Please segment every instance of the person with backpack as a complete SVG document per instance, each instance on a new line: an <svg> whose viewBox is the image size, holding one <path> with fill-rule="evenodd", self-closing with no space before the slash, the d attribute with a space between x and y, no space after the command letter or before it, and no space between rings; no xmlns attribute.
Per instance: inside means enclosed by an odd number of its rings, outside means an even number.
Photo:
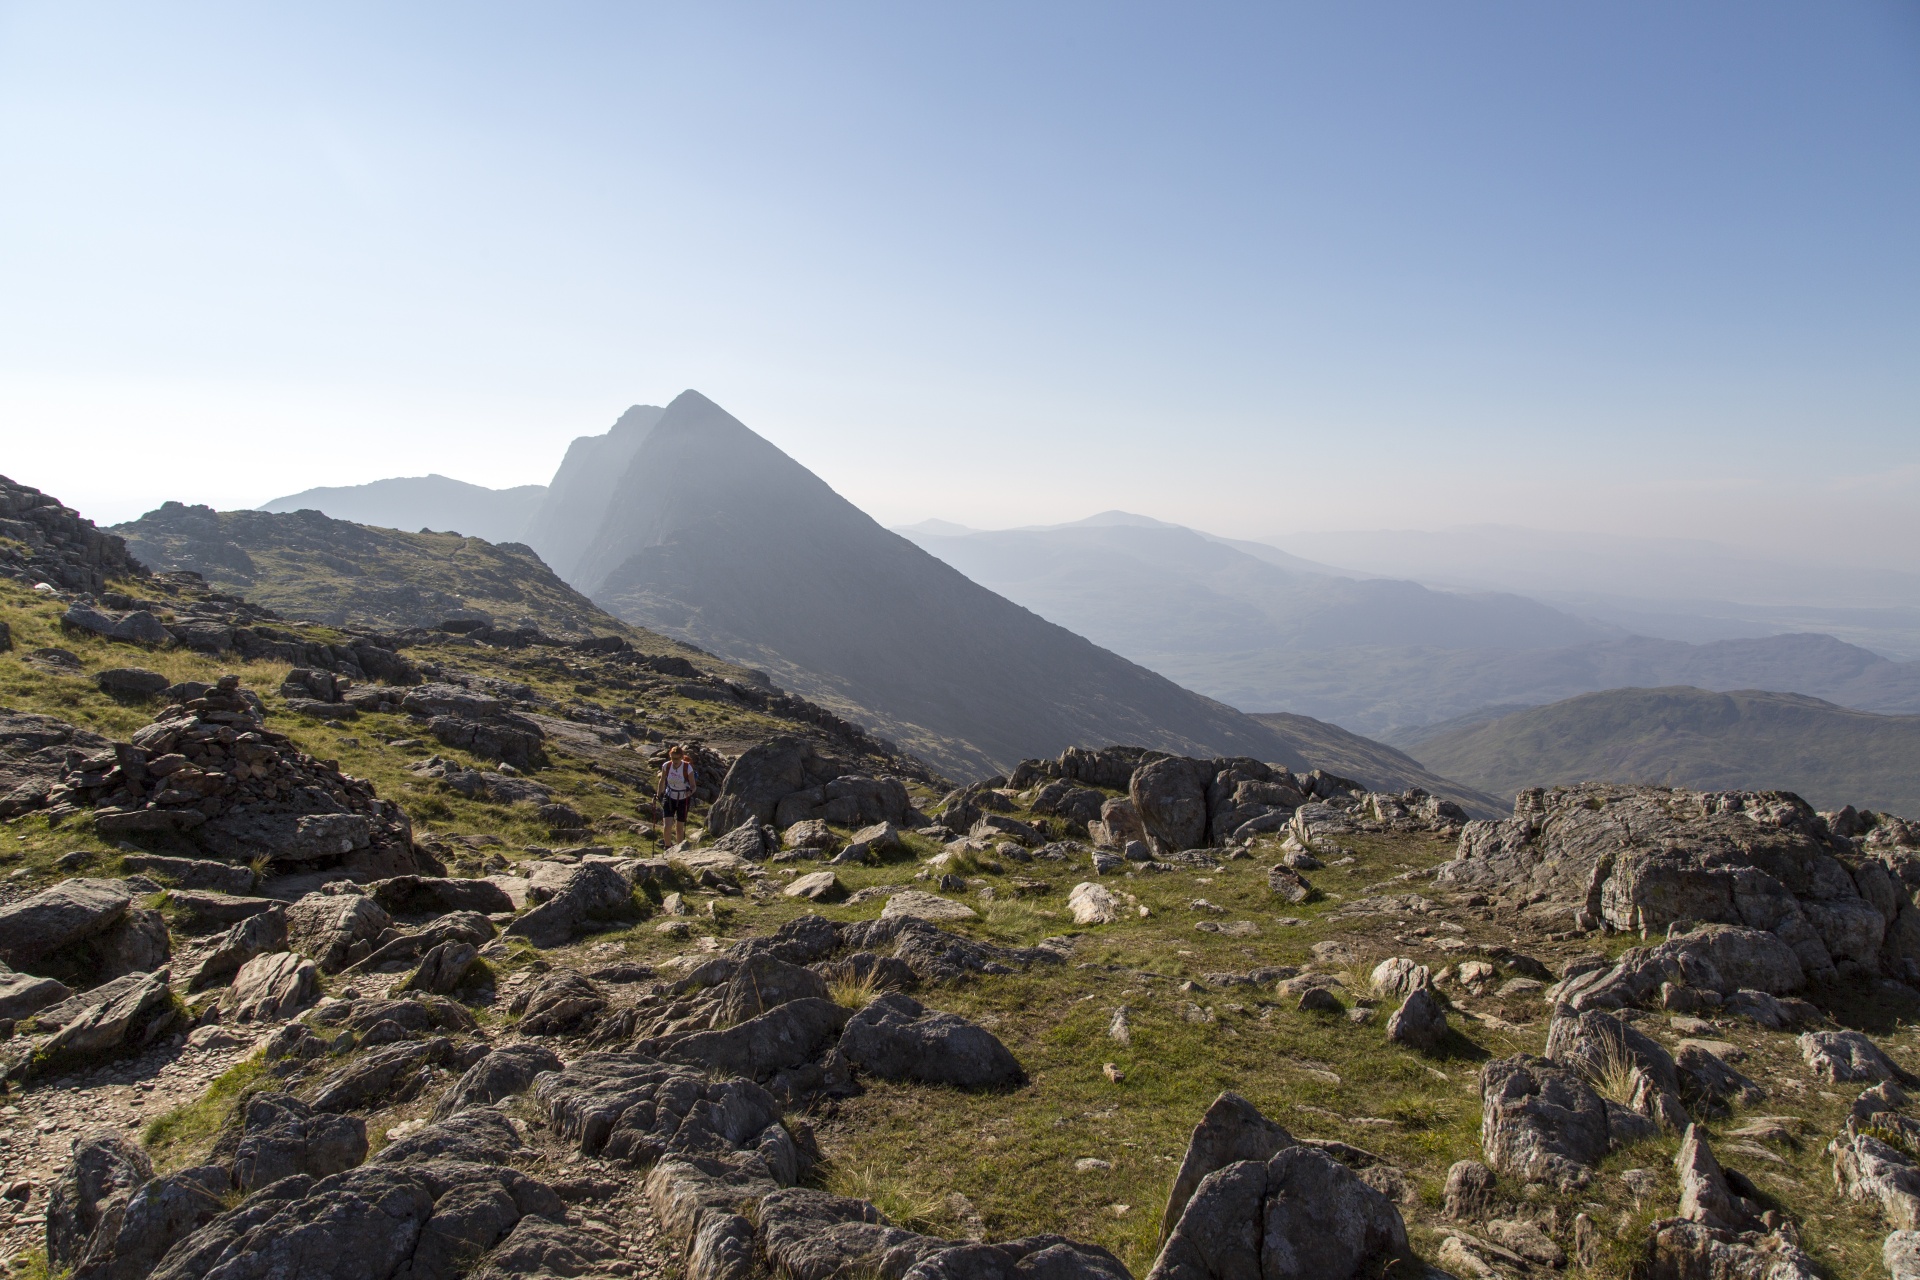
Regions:
<svg viewBox="0 0 1920 1280"><path fill-rule="evenodd" d="M688 814L697 789L697 779L695 767L680 745L674 745L669 752L669 757L661 772L660 797L663 825L663 843L673 844L686 839Z"/></svg>

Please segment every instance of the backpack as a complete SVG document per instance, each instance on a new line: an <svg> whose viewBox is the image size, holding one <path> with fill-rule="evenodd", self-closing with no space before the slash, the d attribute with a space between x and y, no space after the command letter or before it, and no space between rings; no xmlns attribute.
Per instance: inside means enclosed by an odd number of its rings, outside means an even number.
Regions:
<svg viewBox="0 0 1920 1280"><path fill-rule="evenodd" d="M662 786L664 794L669 798L675 800L687 799L694 795L696 789L695 772L692 762L684 761L676 765L671 762L662 767Z"/></svg>

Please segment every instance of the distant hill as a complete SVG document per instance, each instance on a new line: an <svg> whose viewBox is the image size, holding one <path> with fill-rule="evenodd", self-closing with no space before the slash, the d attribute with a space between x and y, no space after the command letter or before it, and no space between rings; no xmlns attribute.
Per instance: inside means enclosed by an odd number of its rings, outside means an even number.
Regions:
<svg viewBox="0 0 1920 1280"><path fill-rule="evenodd" d="M1752 691L1721 693L1686 687L1612 689L1520 711L1427 740L1417 750L1424 766L1505 799L1522 787L1599 780L1685 786L1704 789L1751 788L1792 790L1822 809L1851 805L1920 816L1920 715L1881 715L1853 710L1808 696Z"/></svg>
<svg viewBox="0 0 1920 1280"><path fill-rule="evenodd" d="M350 623L381 629L427 626L455 617L482 617L506 627L530 623L552 635L638 634L557 578L528 546L516 543L496 544L454 533L416 533L354 524L307 510L284 513L253 511L216 512L210 507L169 502L135 521L113 527L137 558L154 569L199 571L211 584L292 617L336 624Z"/></svg>
<svg viewBox="0 0 1920 1280"><path fill-rule="evenodd" d="M639 448L613 494L603 524L576 571L597 602L620 617L772 672L778 682L873 726L956 777L982 776L1074 744L1136 743L1191 755L1248 755L1298 768L1309 762L1286 740L1258 722L1123 659L989 591L866 516L814 475L704 397L689 391L672 402Z"/></svg>
<svg viewBox="0 0 1920 1280"><path fill-rule="evenodd" d="M548 492L546 486L528 485L498 491L436 474L422 477L391 478L353 486L317 488L262 503L259 510L277 514L312 509L335 519L384 528L454 531L496 543L525 541L528 524Z"/></svg>
<svg viewBox="0 0 1920 1280"><path fill-rule="evenodd" d="M1511 810L1510 800L1505 801L1430 771L1413 757L1386 745L1350 732L1336 725L1305 716L1286 713L1261 713L1251 717L1284 736L1321 769L1365 783L1371 790L1401 792L1414 787L1458 802L1476 817L1506 816Z"/></svg>

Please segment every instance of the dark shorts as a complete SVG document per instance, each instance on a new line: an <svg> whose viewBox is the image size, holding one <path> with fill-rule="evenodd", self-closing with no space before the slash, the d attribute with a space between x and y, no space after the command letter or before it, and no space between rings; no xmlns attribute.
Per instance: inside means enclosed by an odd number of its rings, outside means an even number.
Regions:
<svg viewBox="0 0 1920 1280"><path fill-rule="evenodd" d="M662 797L663 820L674 820L685 822L688 818L692 797L677 799L670 797Z"/></svg>

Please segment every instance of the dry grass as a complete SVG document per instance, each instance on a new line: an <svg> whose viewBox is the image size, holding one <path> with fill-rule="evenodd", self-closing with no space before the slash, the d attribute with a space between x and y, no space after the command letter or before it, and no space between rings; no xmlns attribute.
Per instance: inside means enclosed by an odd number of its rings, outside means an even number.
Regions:
<svg viewBox="0 0 1920 1280"><path fill-rule="evenodd" d="M870 971L863 977L841 977L828 984L828 997L841 1006L857 1011L864 1008L882 993L883 989L879 984L877 971Z"/></svg>

